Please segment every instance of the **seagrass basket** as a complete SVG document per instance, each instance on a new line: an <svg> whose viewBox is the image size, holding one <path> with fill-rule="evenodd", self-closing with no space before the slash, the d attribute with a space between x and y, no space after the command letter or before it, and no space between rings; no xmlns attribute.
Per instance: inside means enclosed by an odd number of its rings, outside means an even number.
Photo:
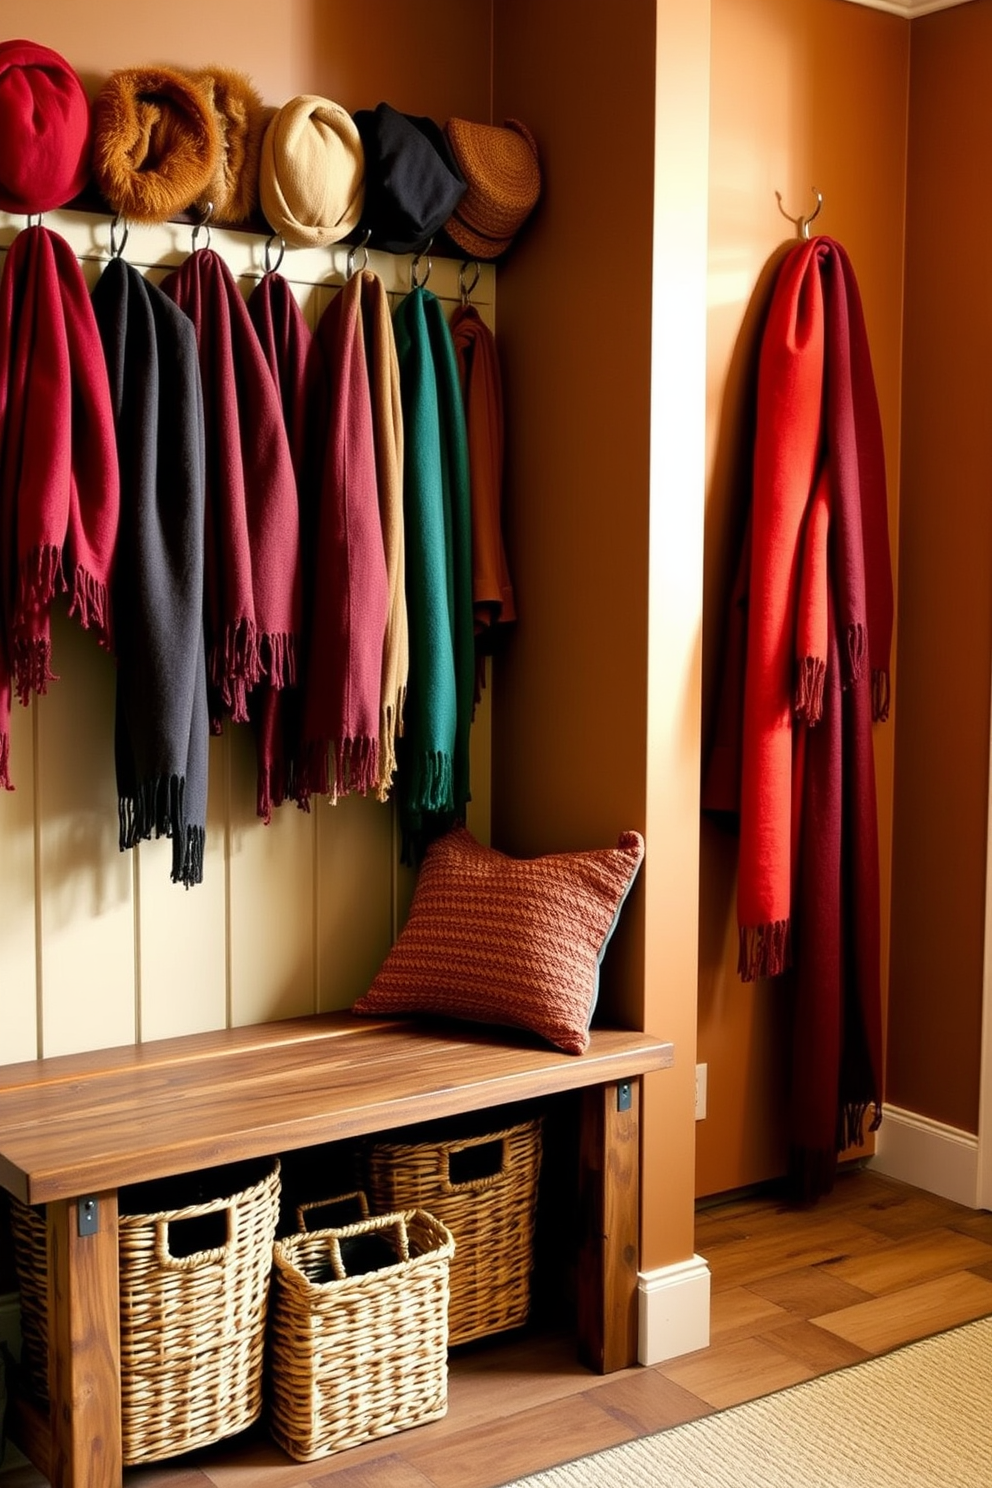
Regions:
<svg viewBox="0 0 992 1488"><path fill-rule="evenodd" d="M46 1405L48 1399L47 1259L47 1232L44 1208L29 1206L11 1195L9 1209L15 1269L20 1293L21 1375L24 1388L39 1404Z"/></svg>
<svg viewBox="0 0 992 1488"><path fill-rule="evenodd" d="M499 1130L448 1139L431 1137L417 1142L375 1141L368 1150L366 1183L374 1212L420 1207L431 1213L452 1232L456 1248L451 1267L449 1314L449 1344L454 1345L523 1325L529 1314L534 1230L542 1146L540 1117Z"/></svg>
<svg viewBox="0 0 992 1488"><path fill-rule="evenodd" d="M152 1461L228 1437L250 1425L261 1415L265 1333L273 1248L279 1212L279 1161L273 1159L197 1175L198 1201L182 1203L192 1181L189 1177L122 1193L119 1227L123 1455L126 1465ZM163 1205L142 1213L130 1212L137 1204Z"/></svg>
<svg viewBox="0 0 992 1488"><path fill-rule="evenodd" d="M279 1162L275 1159L235 1165L122 1190L119 1196L120 1351L123 1461L133 1465L175 1455L232 1435L261 1416L266 1313L279 1202ZM22 1359L31 1393L42 1402L48 1398L47 1235L43 1209L30 1208L14 1200L11 1205L16 1265L21 1295Z"/></svg>
<svg viewBox="0 0 992 1488"><path fill-rule="evenodd" d="M305 1232L276 1241L269 1325L268 1414L271 1435L291 1457L307 1461L435 1419L447 1410L448 1280L454 1243L448 1230L427 1212L413 1210L363 1219L342 1227Z"/></svg>

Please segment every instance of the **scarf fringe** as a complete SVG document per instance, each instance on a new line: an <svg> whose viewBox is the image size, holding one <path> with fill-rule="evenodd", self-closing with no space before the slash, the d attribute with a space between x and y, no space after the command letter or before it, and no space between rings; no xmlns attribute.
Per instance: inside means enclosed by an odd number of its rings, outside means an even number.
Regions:
<svg viewBox="0 0 992 1488"><path fill-rule="evenodd" d="M174 844L172 875L172 883L182 883L187 889L202 882L203 878L206 828L192 825L187 827L182 852L176 850L178 844Z"/></svg>
<svg viewBox="0 0 992 1488"><path fill-rule="evenodd" d="M171 881L188 887L202 882L205 844L205 826L190 824L184 830L181 825L185 798L185 779L180 775L157 777L145 782L134 795L120 797L118 801L119 827L119 844L121 852L135 848L143 840L170 838L173 843Z"/></svg>
<svg viewBox="0 0 992 1488"><path fill-rule="evenodd" d="M838 1152L851 1148L864 1146L865 1136L864 1124L869 1111L873 1112L867 1131L872 1133L879 1129L882 1121L882 1105L877 1099L857 1101L850 1101L841 1106L838 1112L836 1141Z"/></svg>
<svg viewBox="0 0 992 1488"><path fill-rule="evenodd" d="M402 737L406 690L404 686L398 690L395 704L388 704L383 707L380 742L380 759L377 798L382 803L388 801L391 795L398 766L396 750L396 739Z"/></svg>
<svg viewBox="0 0 992 1488"><path fill-rule="evenodd" d="M819 722L822 716L826 668L826 661L818 657L806 656L798 662L794 709L797 718L806 722L812 726Z"/></svg>
<svg viewBox="0 0 992 1488"><path fill-rule="evenodd" d="M783 919L771 923L757 926L742 926L739 930L739 947L738 974L744 982L753 981L760 977L774 977L787 970L791 962L791 932L789 919Z"/></svg>
<svg viewBox="0 0 992 1488"><path fill-rule="evenodd" d="M112 649L112 627L110 597L107 585L97 579L80 565L76 565L73 577L73 589L68 615L77 617L82 628L94 631L101 646L108 650Z"/></svg>
<svg viewBox="0 0 992 1488"><path fill-rule="evenodd" d="M890 675L887 668L872 670L871 681L872 713L872 722L884 722L888 720L890 704Z"/></svg>
<svg viewBox="0 0 992 1488"><path fill-rule="evenodd" d="M443 812L452 810L453 792L453 764L451 754L441 751L425 751L414 761L409 788L409 798L417 803L417 809L421 812Z"/></svg>
<svg viewBox="0 0 992 1488"><path fill-rule="evenodd" d="M868 654L867 631L865 625L859 622L851 622L846 628L847 673L843 686L847 687L859 681L862 675Z"/></svg>
<svg viewBox="0 0 992 1488"><path fill-rule="evenodd" d="M244 617L225 627L221 638L212 649L210 673L212 682L233 722L248 722L247 695L261 680L261 669L258 632L253 618Z"/></svg>
<svg viewBox="0 0 992 1488"><path fill-rule="evenodd" d="M278 633L266 632L259 637L258 646L260 669L273 689L280 690L297 684L297 648L296 637L290 632Z"/></svg>
<svg viewBox="0 0 992 1488"><path fill-rule="evenodd" d="M59 679L51 670L52 643L48 629L48 612L56 593L65 590L61 547L47 544L32 551L21 563L19 576L20 600L18 607L20 622L15 624L11 647L12 677L14 691L21 705L27 705L32 693L43 695L47 692L47 683Z"/></svg>
<svg viewBox="0 0 992 1488"><path fill-rule="evenodd" d="M379 740L369 737L339 741L335 751L335 798L345 794L357 794L366 795L377 792L379 784Z"/></svg>
<svg viewBox="0 0 992 1488"><path fill-rule="evenodd" d="M0 732L0 788L9 791L14 789L9 776L10 754L10 735L8 731Z"/></svg>

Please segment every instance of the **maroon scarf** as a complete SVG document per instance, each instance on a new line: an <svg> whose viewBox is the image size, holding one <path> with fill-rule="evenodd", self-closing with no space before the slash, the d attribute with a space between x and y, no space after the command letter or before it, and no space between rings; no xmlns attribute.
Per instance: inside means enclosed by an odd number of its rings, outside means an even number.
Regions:
<svg viewBox="0 0 992 1488"><path fill-rule="evenodd" d="M306 429L307 361L312 337L310 329L286 279L276 272L267 272L248 298L247 309L278 392L301 504L304 499L306 471ZM258 755L257 815L268 824L273 809L297 794L301 721L301 700L298 686L277 688L266 678L250 697L249 706ZM308 613L305 568L301 563L302 613ZM304 620L300 639L299 676L305 675L305 659L301 656L307 627Z"/></svg>
<svg viewBox="0 0 992 1488"><path fill-rule="evenodd" d="M205 624L212 725L218 731L226 714L235 722L248 721L248 696L264 679L276 689L295 683L297 643L300 629L299 518L295 475L278 393L233 273L214 250L195 250L161 287L188 314L196 329L203 391L206 437Z"/></svg>
<svg viewBox="0 0 992 1488"><path fill-rule="evenodd" d="M792 712L782 732L790 747L775 756L776 769L787 764L789 777L775 786L783 804L775 820L788 823L779 850L788 849L788 919L792 964L742 965L742 975L788 973L795 1010L789 1122L791 1179L797 1194L810 1201L831 1187L838 1152L863 1140L865 1116L874 1130L881 1118L882 1074L878 836L871 721L887 716L893 599L881 425L861 302L848 256L832 239L821 237L797 246L783 261L775 294L800 284L822 327L819 386L822 402L804 424L787 416L795 395L793 345L806 349L812 342L780 343L780 377L767 377L777 353L763 346L763 396L759 398L756 444L773 472L802 473L805 487L800 513L789 526L787 633L781 649L794 663ZM758 479L732 603L730 659L703 797L705 809L725 812L735 804L747 724L743 703L754 657L755 572L762 573L757 547L777 531L757 519ZM783 321L770 314L764 336L780 336ZM815 445L795 445L796 431L804 429ZM767 789L759 771L751 778L754 793Z"/></svg>
<svg viewBox="0 0 992 1488"><path fill-rule="evenodd" d="M313 340L316 363L314 414L317 427L327 432L319 468L319 492L313 540L319 582L315 583L304 700L304 784L309 793L338 795L377 790L380 768L379 733L384 638L389 604L389 586L379 505L374 428L365 336L363 280L376 277L365 271L353 275L324 311Z"/></svg>
<svg viewBox="0 0 992 1488"><path fill-rule="evenodd" d="M112 405L102 345L85 281L73 251L62 237L37 224L18 233L8 251L0 283L0 786L9 789L10 714L13 691L24 704L32 693L44 693L53 675L50 612L56 593L69 592L69 612L109 650L112 643L110 589L119 515L119 477Z"/></svg>

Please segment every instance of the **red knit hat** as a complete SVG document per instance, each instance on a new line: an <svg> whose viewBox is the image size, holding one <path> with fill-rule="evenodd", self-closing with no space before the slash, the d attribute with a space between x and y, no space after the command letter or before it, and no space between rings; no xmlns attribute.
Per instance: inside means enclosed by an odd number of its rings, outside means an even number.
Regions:
<svg viewBox="0 0 992 1488"><path fill-rule="evenodd" d="M89 181L91 141L90 106L80 78L60 54L44 46L21 38L0 43L0 209L21 215L52 211L72 200Z"/></svg>

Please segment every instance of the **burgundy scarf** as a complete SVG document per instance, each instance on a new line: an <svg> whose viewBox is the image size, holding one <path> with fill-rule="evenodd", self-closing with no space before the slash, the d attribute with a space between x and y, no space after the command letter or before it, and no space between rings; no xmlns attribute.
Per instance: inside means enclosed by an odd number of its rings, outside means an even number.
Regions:
<svg viewBox="0 0 992 1488"><path fill-rule="evenodd" d="M248 721L248 696L264 679L276 689L295 683L296 653L301 621L298 499L291 455L278 393L232 271L213 249L195 250L161 287L188 314L196 329L203 391L206 438L205 615L207 661L213 728L218 731L226 714L235 722Z"/></svg>
<svg viewBox="0 0 992 1488"><path fill-rule="evenodd" d="M732 633L742 641L734 654L745 675L727 674L703 806L724 812L731 805L735 778L734 715L740 732L740 968L744 979L789 972L795 1010L790 1119L790 1171L796 1191L809 1200L831 1187L838 1150L861 1141L867 1114L874 1130L881 1118L882 1066L878 843L871 721L887 716L893 599L881 426L861 303L848 256L832 239L819 237L798 245L781 263L764 331L760 361L752 506L732 607Z"/></svg>
<svg viewBox="0 0 992 1488"><path fill-rule="evenodd" d="M119 476L112 406L103 349L85 281L73 251L61 237L38 224L20 231L9 248L0 281L0 786L10 789L10 714L13 691L24 704L32 693L43 693L52 679L51 607L57 593L69 592L69 612L109 650L112 643L110 590L119 516Z"/></svg>
<svg viewBox="0 0 992 1488"><path fill-rule="evenodd" d="M305 685L303 761L304 785L309 792L337 797L348 792L368 793L378 787L380 766L379 735L384 640L389 602L389 587L379 507L374 429L365 336L363 282L369 271L354 273L323 313L313 340L318 373L314 393L315 426L327 432L320 464L318 504L313 541L319 580L315 585Z"/></svg>
<svg viewBox="0 0 992 1488"><path fill-rule="evenodd" d="M307 364L312 334L287 280L276 272L267 272L247 300L248 311L279 396L301 507L304 501L306 473L306 438ZM299 686L277 688L266 678L250 696L249 707L258 756L257 815L266 823L271 821L272 808L297 795L301 722L301 700ZM301 551L302 616L308 613L305 559ZM302 619L298 676L305 675L304 647L307 625Z"/></svg>

